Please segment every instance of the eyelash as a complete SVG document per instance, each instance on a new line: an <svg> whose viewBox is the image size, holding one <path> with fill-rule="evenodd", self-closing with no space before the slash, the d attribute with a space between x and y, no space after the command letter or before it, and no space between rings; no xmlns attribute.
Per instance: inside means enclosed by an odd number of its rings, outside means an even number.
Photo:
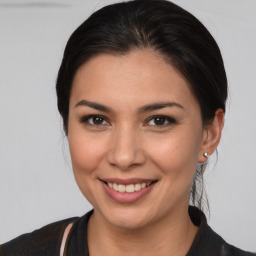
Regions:
<svg viewBox="0 0 256 256"><path fill-rule="evenodd" d="M153 116L149 118L146 121L146 125L144 126L154 126L159 128L163 128L172 124L176 124L177 122L175 119L167 116L156 115L158 116ZM106 117L99 115L89 115L81 118L80 121L83 124L87 124L91 126L96 126L94 127L101 126L110 125L110 123ZM163 122L164 120L164 123L160 125L154 124L156 125L150 125L149 123L152 121L156 121L157 118L162 119ZM93 123L93 120L94 118L98 118L101 120L98 120L104 122L99 124L90 123L89 120L91 119ZM105 121L108 124L104 124Z"/></svg>
<svg viewBox="0 0 256 256"><path fill-rule="evenodd" d="M172 124L176 124L177 123L175 119L167 116L163 116L159 115L157 116L153 116L148 119L147 119L146 123L149 124L149 122L154 121L156 121L157 118L162 119L164 120L164 124L160 125L151 125L153 126L157 126L155 127L161 128L172 125Z"/></svg>
<svg viewBox="0 0 256 256"><path fill-rule="evenodd" d="M103 116L99 115L87 115L89 116L85 116L80 119L80 122L83 124L87 124L92 126L96 126L107 125L105 124L93 124L92 122L92 124L88 121L91 119L93 120L94 118L98 118L102 120L104 121L102 122L107 122L109 125L109 121Z"/></svg>

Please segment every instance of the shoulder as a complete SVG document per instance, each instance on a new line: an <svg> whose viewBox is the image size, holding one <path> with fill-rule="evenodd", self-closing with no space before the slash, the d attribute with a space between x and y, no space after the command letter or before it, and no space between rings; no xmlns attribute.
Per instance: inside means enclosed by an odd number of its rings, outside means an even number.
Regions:
<svg viewBox="0 0 256 256"><path fill-rule="evenodd" d="M63 234L65 229L68 224L75 221L80 218L76 217L75 218L71 218L52 223L30 233L24 234L4 244L0 245L0 256L31 256L39 256L58 255L59 253L61 243Z"/></svg>
<svg viewBox="0 0 256 256"><path fill-rule="evenodd" d="M256 253L253 253L245 251L242 250L224 242L223 246L222 244L221 252L221 256L256 256Z"/></svg>
<svg viewBox="0 0 256 256"><path fill-rule="evenodd" d="M229 244L219 235L208 226L205 215L198 209L194 207L190 207L189 212L192 222L197 226L199 226L199 229L191 248L187 256L203 255L214 256L256 256L256 254L244 251L233 246Z"/></svg>
<svg viewBox="0 0 256 256"><path fill-rule="evenodd" d="M215 254L212 255L227 256L256 256L256 254L246 251L240 249L228 243L219 235L214 231L206 224L205 225L203 232L202 231L204 237L208 237L208 241L206 242L205 243L205 248L209 247L208 248Z"/></svg>

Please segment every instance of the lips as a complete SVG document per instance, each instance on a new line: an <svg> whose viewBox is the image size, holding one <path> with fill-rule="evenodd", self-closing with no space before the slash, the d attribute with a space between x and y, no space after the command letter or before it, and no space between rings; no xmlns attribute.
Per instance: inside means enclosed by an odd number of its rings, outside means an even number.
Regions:
<svg viewBox="0 0 256 256"><path fill-rule="evenodd" d="M152 188L153 188L157 181L157 180L135 179L129 179L125 180L117 179L103 179L105 180L100 180L106 192L111 198L117 202L122 203L131 203L136 201L140 199L150 192Z"/></svg>

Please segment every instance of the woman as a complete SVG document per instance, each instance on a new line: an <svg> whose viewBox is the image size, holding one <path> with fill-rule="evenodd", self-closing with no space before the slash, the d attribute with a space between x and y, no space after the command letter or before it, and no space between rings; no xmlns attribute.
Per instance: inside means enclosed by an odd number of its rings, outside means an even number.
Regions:
<svg viewBox="0 0 256 256"><path fill-rule="evenodd" d="M32 233L21 236L0 247L0 255L161 255L254 255L229 245L209 227L202 211L202 177L208 158L216 149L220 140L224 121L225 104L227 96L227 81L222 59L218 46L204 26L194 16L168 1L140 0L111 5L96 12L73 33L67 44L57 80L58 109L63 119L64 129L68 139L75 178L82 193L95 209L81 218L73 218L54 223ZM189 206L190 201L195 206Z"/></svg>

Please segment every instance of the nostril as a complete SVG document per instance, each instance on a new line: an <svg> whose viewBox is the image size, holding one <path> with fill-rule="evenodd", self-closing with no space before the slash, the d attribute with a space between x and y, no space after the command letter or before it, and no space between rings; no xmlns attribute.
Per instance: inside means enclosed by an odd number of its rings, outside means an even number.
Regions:
<svg viewBox="0 0 256 256"><path fill-rule="evenodd" d="M133 168L133 167L144 164L146 161L146 156L144 153L141 149L134 148L126 149L126 150L123 148L117 148L109 151L107 155L107 159L110 165L115 166L116 166L121 169Z"/></svg>

